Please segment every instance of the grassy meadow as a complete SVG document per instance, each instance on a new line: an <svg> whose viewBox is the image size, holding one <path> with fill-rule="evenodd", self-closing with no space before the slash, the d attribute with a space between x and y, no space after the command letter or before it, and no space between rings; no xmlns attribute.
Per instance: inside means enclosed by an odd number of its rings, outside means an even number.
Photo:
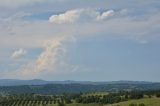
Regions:
<svg viewBox="0 0 160 106"><path fill-rule="evenodd" d="M151 91L134 91L130 92L126 91L112 92L96 92L73 94L64 94L66 93L59 95L51 95L33 94L28 94L16 95L12 95L0 96L0 106L160 106L160 92L158 91L153 91L149 90Z"/></svg>
<svg viewBox="0 0 160 106"><path fill-rule="evenodd" d="M64 106L128 106L133 103L134 104L141 104L142 103L146 105L144 106L160 106L160 98L152 97L154 98L147 98L136 100L131 100L123 102L112 104L107 104L109 105L105 104L104 105L102 104L93 103L87 104L77 103L67 104ZM59 106L56 104L52 104L50 105L46 105L49 106Z"/></svg>
<svg viewBox="0 0 160 106"><path fill-rule="evenodd" d="M106 106L130 106L128 105L133 103L136 104L141 104L142 103L146 105L144 106L160 106L160 98L144 98L146 99L135 100L131 100L123 102L113 104L107 105L103 105Z"/></svg>

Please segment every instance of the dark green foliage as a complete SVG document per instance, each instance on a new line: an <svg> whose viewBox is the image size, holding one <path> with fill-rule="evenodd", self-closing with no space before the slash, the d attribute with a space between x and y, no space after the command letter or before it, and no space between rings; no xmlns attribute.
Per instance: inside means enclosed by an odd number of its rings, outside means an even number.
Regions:
<svg viewBox="0 0 160 106"><path fill-rule="evenodd" d="M142 103L137 106L144 106L146 105Z"/></svg>
<svg viewBox="0 0 160 106"><path fill-rule="evenodd" d="M133 91L132 93L131 91L130 98L131 99L139 99L143 98L144 95L143 92L139 91Z"/></svg>
<svg viewBox="0 0 160 106"><path fill-rule="evenodd" d="M143 98L143 95L150 94L148 95L154 96L159 94L159 91L130 91L132 92L124 91L120 91L118 92L113 92L108 94L108 93L104 95L88 95L84 93L73 94L63 93L63 95L48 95L30 94L26 94L14 95L0 96L0 106L40 106L38 105L46 106L49 104L56 104L59 106L63 106L66 104L70 104L73 102L86 104L90 103L105 104L109 104L118 103L124 101L126 101L132 99L139 99ZM143 104L131 104L128 106L145 106L145 104L141 103Z"/></svg>
<svg viewBox="0 0 160 106"><path fill-rule="evenodd" d="M160 92L156 94L156 98L157 96L159 99L160 95Z"/></svg>
<svg viewBox="0 0 160 106"><path fill-rule="evenodd" d="M134 103L130 103L132 104L129 104L129 106L136 106L138 105Z"/></svg>
<svg viewBox="0 0 160 106"><path fill-rule="evenodd" d="M61 102L57 104L59 105L57 106L65 106L65 104Z"/></svg>

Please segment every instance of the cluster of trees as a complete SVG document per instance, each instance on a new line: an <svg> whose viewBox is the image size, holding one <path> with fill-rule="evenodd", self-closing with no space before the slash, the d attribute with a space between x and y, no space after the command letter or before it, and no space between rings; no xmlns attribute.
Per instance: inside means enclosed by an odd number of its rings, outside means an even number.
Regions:
<svg viewBox="0 0 160 106"><path fill-rule="evenodd" d="M116 82L110 83L102 83L98 82L100 83L92 83L86 84L88 83L82 84L77 83L67 84L55 84L37 85L32 85L14 86L0 86L0 92L11 94L16 94L33 93L47 95L58 95L63 93L64 92L68 93L91 92L106 92L104 91L111 92L125 90L133 90L137 89L142 90L159 90L160 88L160 83L148 83L124 82L120 82L114 83Z"/></svg>
<svg viewBox="0 0 160 106"><path fill-rule="evenodd" d="M99 95L85 96L81 96L77 98L76 97L76 102L79 103L96 103L109 104L116 103L124 101L127 101L129 99L140 99L144 97L144 93L140 91L126 92L128 91L120 91L122 92L114 93L110 93L107 95Z"/></svg>
<svg viewBox="0 0 160 106"><path fill-rule="evenodd" d="M160 97L160 91L130 91L132 92L126 91L121 91L119 92L113 92L108 94L102 95L88 95L84 93L72 94L65 94L65 93L61 95L46 95L30 94L12 95L4 96L0 96L0 106L33 106L37 106L41 104L41 105L46 106L49 104L58 104L58 106L64 106L65 104L69 104L73 103L73 102L86 104L91 103L107 104L118 103L124 101L126 101L132 99L140 99L144 97L144 95L148 95L148 97L155 96ZM138 105L132 104L129 106L145 106L141 104Z"/></svg>
<svg viewBox="0 0 160 106"><path fill-rule="evenodd" d="M58 104L58 106L64 106L64 104L68 104L72 103L72 101L76 96L78 94L71 94L55 95L46 95L30 94L23 94L19 95L12 95L4 96L0 96L0 106L37 106L41 105L46 106L49 104Z"/></svg>

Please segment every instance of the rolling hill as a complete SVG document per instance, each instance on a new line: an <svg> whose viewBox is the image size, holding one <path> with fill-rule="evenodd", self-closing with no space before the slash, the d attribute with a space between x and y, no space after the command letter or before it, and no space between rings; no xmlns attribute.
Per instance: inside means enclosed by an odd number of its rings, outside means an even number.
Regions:
<svg viewBox="0 0 160 106"><path fill-rule="evenodd" d="M88 82L74 81L52 81L34 80L1 80L0 83L0 94L18 94L27 93L46 94L61 94L65 92L66 93L71 93L90 92L101 92L105 91L110 92L114 91L127 90L127 91L132 90L159 90L160 88L160 83L144 82L125 81L109 82L92 82L86 81Z"/></svg>

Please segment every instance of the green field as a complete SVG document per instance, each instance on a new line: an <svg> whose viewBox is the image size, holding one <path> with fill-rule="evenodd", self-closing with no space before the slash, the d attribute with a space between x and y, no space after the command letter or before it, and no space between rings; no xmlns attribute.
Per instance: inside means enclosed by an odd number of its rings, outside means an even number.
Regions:
<svg viewBox="0 0 160 106"><path fill-rule="evenodd" d="M160 92L158 91L134 91L130 92L126 91L121 91L119 92L98 92L73 94L65 94L65 93L61 95L50 95L32 94L13 95L10 95L0 96L0 106L160 106Z"/></svg>
<svg viewBox="0 0 160 106"><path fill-rule="evenodd" d="M105 105L106 106L130 106L128 105L132 103L136 104L134 103L138 104L143 103L147 106L160 106L160 98L144 98L146 99L134 100L130 100L125 102L115 103L117 104Z"/></svg>
<svg viewBox="0 0 160 106"><path fill-rule="evenodd" d="M67 106L130 106L128 105L132 103L137 104L141 104L142 103L146 105L144 106L160 106L160 98L144 98L146 99L135 100L131 100L123 102L113 104L105 105L93 103L91 104L79 104L75 103L64 105ZM46 105L49 106L58 106L54 104L55 105Z"/></svg>
<svg viewBox="0 0 160 106"><path fill-rule="evenodd" d="M128 105L133 103L136 104L141 104L142 103L146 105L144 106L160 106L160 98L153 97L155 98L147 98L136 100L131 100L123 102L112 104L107 104L109 105L105 104L91 103L88 104L78 103L65 104L65 106L130 106ZM16 106L59 106L58 104L54 104L42 105L43 104L35 105L28 104L28 105L27 104L25 105L19 104L21 105L17 105ZM10 106L8 105L0 105L1 106ZM14 105L12 105L14 106L16 105Z"/></svg>

